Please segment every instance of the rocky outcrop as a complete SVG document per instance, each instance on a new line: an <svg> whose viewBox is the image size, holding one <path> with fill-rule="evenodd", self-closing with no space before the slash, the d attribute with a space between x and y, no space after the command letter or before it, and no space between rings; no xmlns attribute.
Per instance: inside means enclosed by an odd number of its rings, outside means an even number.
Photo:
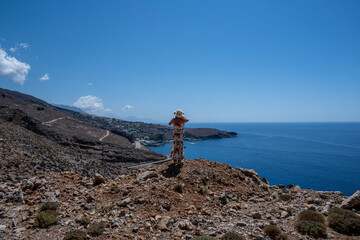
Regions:
<svg viewBox="0 0 360 240"><path fill-rule="evenodd" d="M358 211L360 210L360 189L357 191L351 196L344 200L344 201L341 205L342 208L346 209L350 209L350 210L354 209Z"/></svg>

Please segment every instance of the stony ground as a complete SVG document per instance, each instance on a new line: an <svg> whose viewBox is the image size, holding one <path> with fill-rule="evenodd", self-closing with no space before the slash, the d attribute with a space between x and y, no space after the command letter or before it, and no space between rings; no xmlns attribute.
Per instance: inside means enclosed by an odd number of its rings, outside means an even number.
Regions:
<svg viewBox="0 0 360 240"><path fill-rule="evenodd" d="M235 231L241 233L248 239L269 239L263 232L264 226L274 223L287 234L289 239L312 239L301 235L294 230L294 223L298 212L312 207L325 214L331 206L338 206L346 198L339 192L318 192L311 190L302 190L297 186L290 189L280 186L270 186L253 171L244 169L233 169L228 165L200 159L185 160L182 166L176 166L171 163L165 163L140 170L133 174L122 175L114 179L106 179L104 183L94 186L92 178L69 172L60 172L48 173L29 179L0 182L0 239L63 239L66 233L76 229L86 231L88 227L79 225L76 220L86 216L92 222L106 222L105 232L98 236L87 235L89 239L190 239L195 236L208 235L219 238L228 231ZM55 201L61 204L57 211L60 215L58 224L45 229L34 227L35 217L39 212L41 205L49 201ZM328 228L328 238L333 239L360 239L341 235Z"/></svg>

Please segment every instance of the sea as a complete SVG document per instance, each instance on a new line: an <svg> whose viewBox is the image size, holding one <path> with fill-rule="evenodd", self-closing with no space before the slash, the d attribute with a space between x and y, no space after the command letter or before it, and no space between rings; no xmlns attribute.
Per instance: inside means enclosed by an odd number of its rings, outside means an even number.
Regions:
<svg viewBox="0 0 360 240"><path fill-rule="evenodd" d="M288 184L298 185L303 189L310 189L322 191L340 191L346 196L350 196L360 188L360 123L189 123L185 127L200 128L214 128L222 130L237 132L237 136L233 138L216 139L190 142L185 141L185 159L192 159L201 158L228 164L234 167L253 169L258 173L261 178L265 177L271 185ZM150 147L153 151L164 154L170 154L171 142L163 146L155 147Z"/></svg>

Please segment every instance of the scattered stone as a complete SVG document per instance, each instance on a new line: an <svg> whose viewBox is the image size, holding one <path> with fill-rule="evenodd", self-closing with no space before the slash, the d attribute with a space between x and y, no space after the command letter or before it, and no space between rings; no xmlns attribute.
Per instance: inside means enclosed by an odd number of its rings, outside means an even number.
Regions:
<svg viewBox="0 0 360 240"><path fill-rule="evenodd" d="M8 194L7 199L8 202L21 202L25 201L23 199L23 194L22 190L14 190L14 191Z"/></svg>
<svg viewBox="0 0 360 240"><path fill-rule="evenodd" d="M58 190L55 191L55 196L58 197L60 196L60 191Z"/></svg>
<svg viewBox="0 0 360 240"><path fill-rule="evenodd" d="M257 212L255 213L253 213L252 216L254 219L261 219L261 214Z"/></svg>
<svg viewBox="0 0 360 240"><path fill-rule="evenodd" d="M26 228L24 227L20 228L18 228L14 230L14 233L18 234L18 233L26 231Z"/></svg>
<svg viewBox="0 0 360 240"><path fill-rule="evenodd" d="M238 222L237 221L236 226L238 226L242 227L247 226L247 223L245 222L240 222L242 221Z"/></svg>
<svg viewBox="0 0 360 240"><path fill-rule="evenodd" d="M93 196L89 195L86 200L87 203L90 203L96 200L95 199Z"/></svg>
<svg viewBox="0 0 360 240"><path fill-rule="evenodd" d="M286 211L282 211L280 215L281 218L285 218L289 216L289 213Z"/></svg>
<svg viewBox="0 0 360 240"><path fill-rule="evenodd" d="M190 221L188 220L183 220L179 222L178 225L180 229L185 230L192 230L192 225Z"/></svg>
<svg viewBox="0 0 360 240"><path fill-rule="evenodd" d="M167 217L162 217L160 218L158 223L157 225L158 229L160 229L162 231L166 231L168 230L168 226L170 218L169 216L165 216Z"/></svg>
<svg viewBox="0 0 360 240"><path fill-rule="evenodd" d="M226 205L229 201L229 200L226 194L224 192L222 195L221 193L220 200L223 205Z"/></svg>
<svg viewBox="0 0 360 240"><path fill-rule="evenodd" d="M125 198L127 199L122 200L119 205L120 206L125 207L123 206L127 206L131 201L131 199L129 198Z"/></svg>
<svg viewBox="0 0 360 240"><path fill-rule="evenodd" d="M140 195L136 196L134 200L135 204L142 204L146 202L146 200L143 195Z"/></svg>
<svg viewBox="0 0 360 240"><path fill-rule="evenodd" d="M5 233L6 231L6 225L0 225L0 232L1 232Z"/></svg>

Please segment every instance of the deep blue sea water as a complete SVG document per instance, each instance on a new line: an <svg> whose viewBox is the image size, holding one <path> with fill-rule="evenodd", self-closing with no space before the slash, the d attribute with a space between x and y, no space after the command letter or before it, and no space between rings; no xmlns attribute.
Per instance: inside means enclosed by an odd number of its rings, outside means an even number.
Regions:
<svg viewBox="0 0 360 240"><path fill-rule="evenodd" d="M239 135L235 138L190 142L185 142L185 158L202 158L245 168L254 169L262 177L266 177L271 185L288 184L299 185L302 189L310 188L316 190L341 191L346 195L350 195L360 188L360 123L193 123L189 123L186 127L207 127L230 131L235 131ZM165 154L170 154L171 143L164 146L150 148L154 151Z"/></svg>

